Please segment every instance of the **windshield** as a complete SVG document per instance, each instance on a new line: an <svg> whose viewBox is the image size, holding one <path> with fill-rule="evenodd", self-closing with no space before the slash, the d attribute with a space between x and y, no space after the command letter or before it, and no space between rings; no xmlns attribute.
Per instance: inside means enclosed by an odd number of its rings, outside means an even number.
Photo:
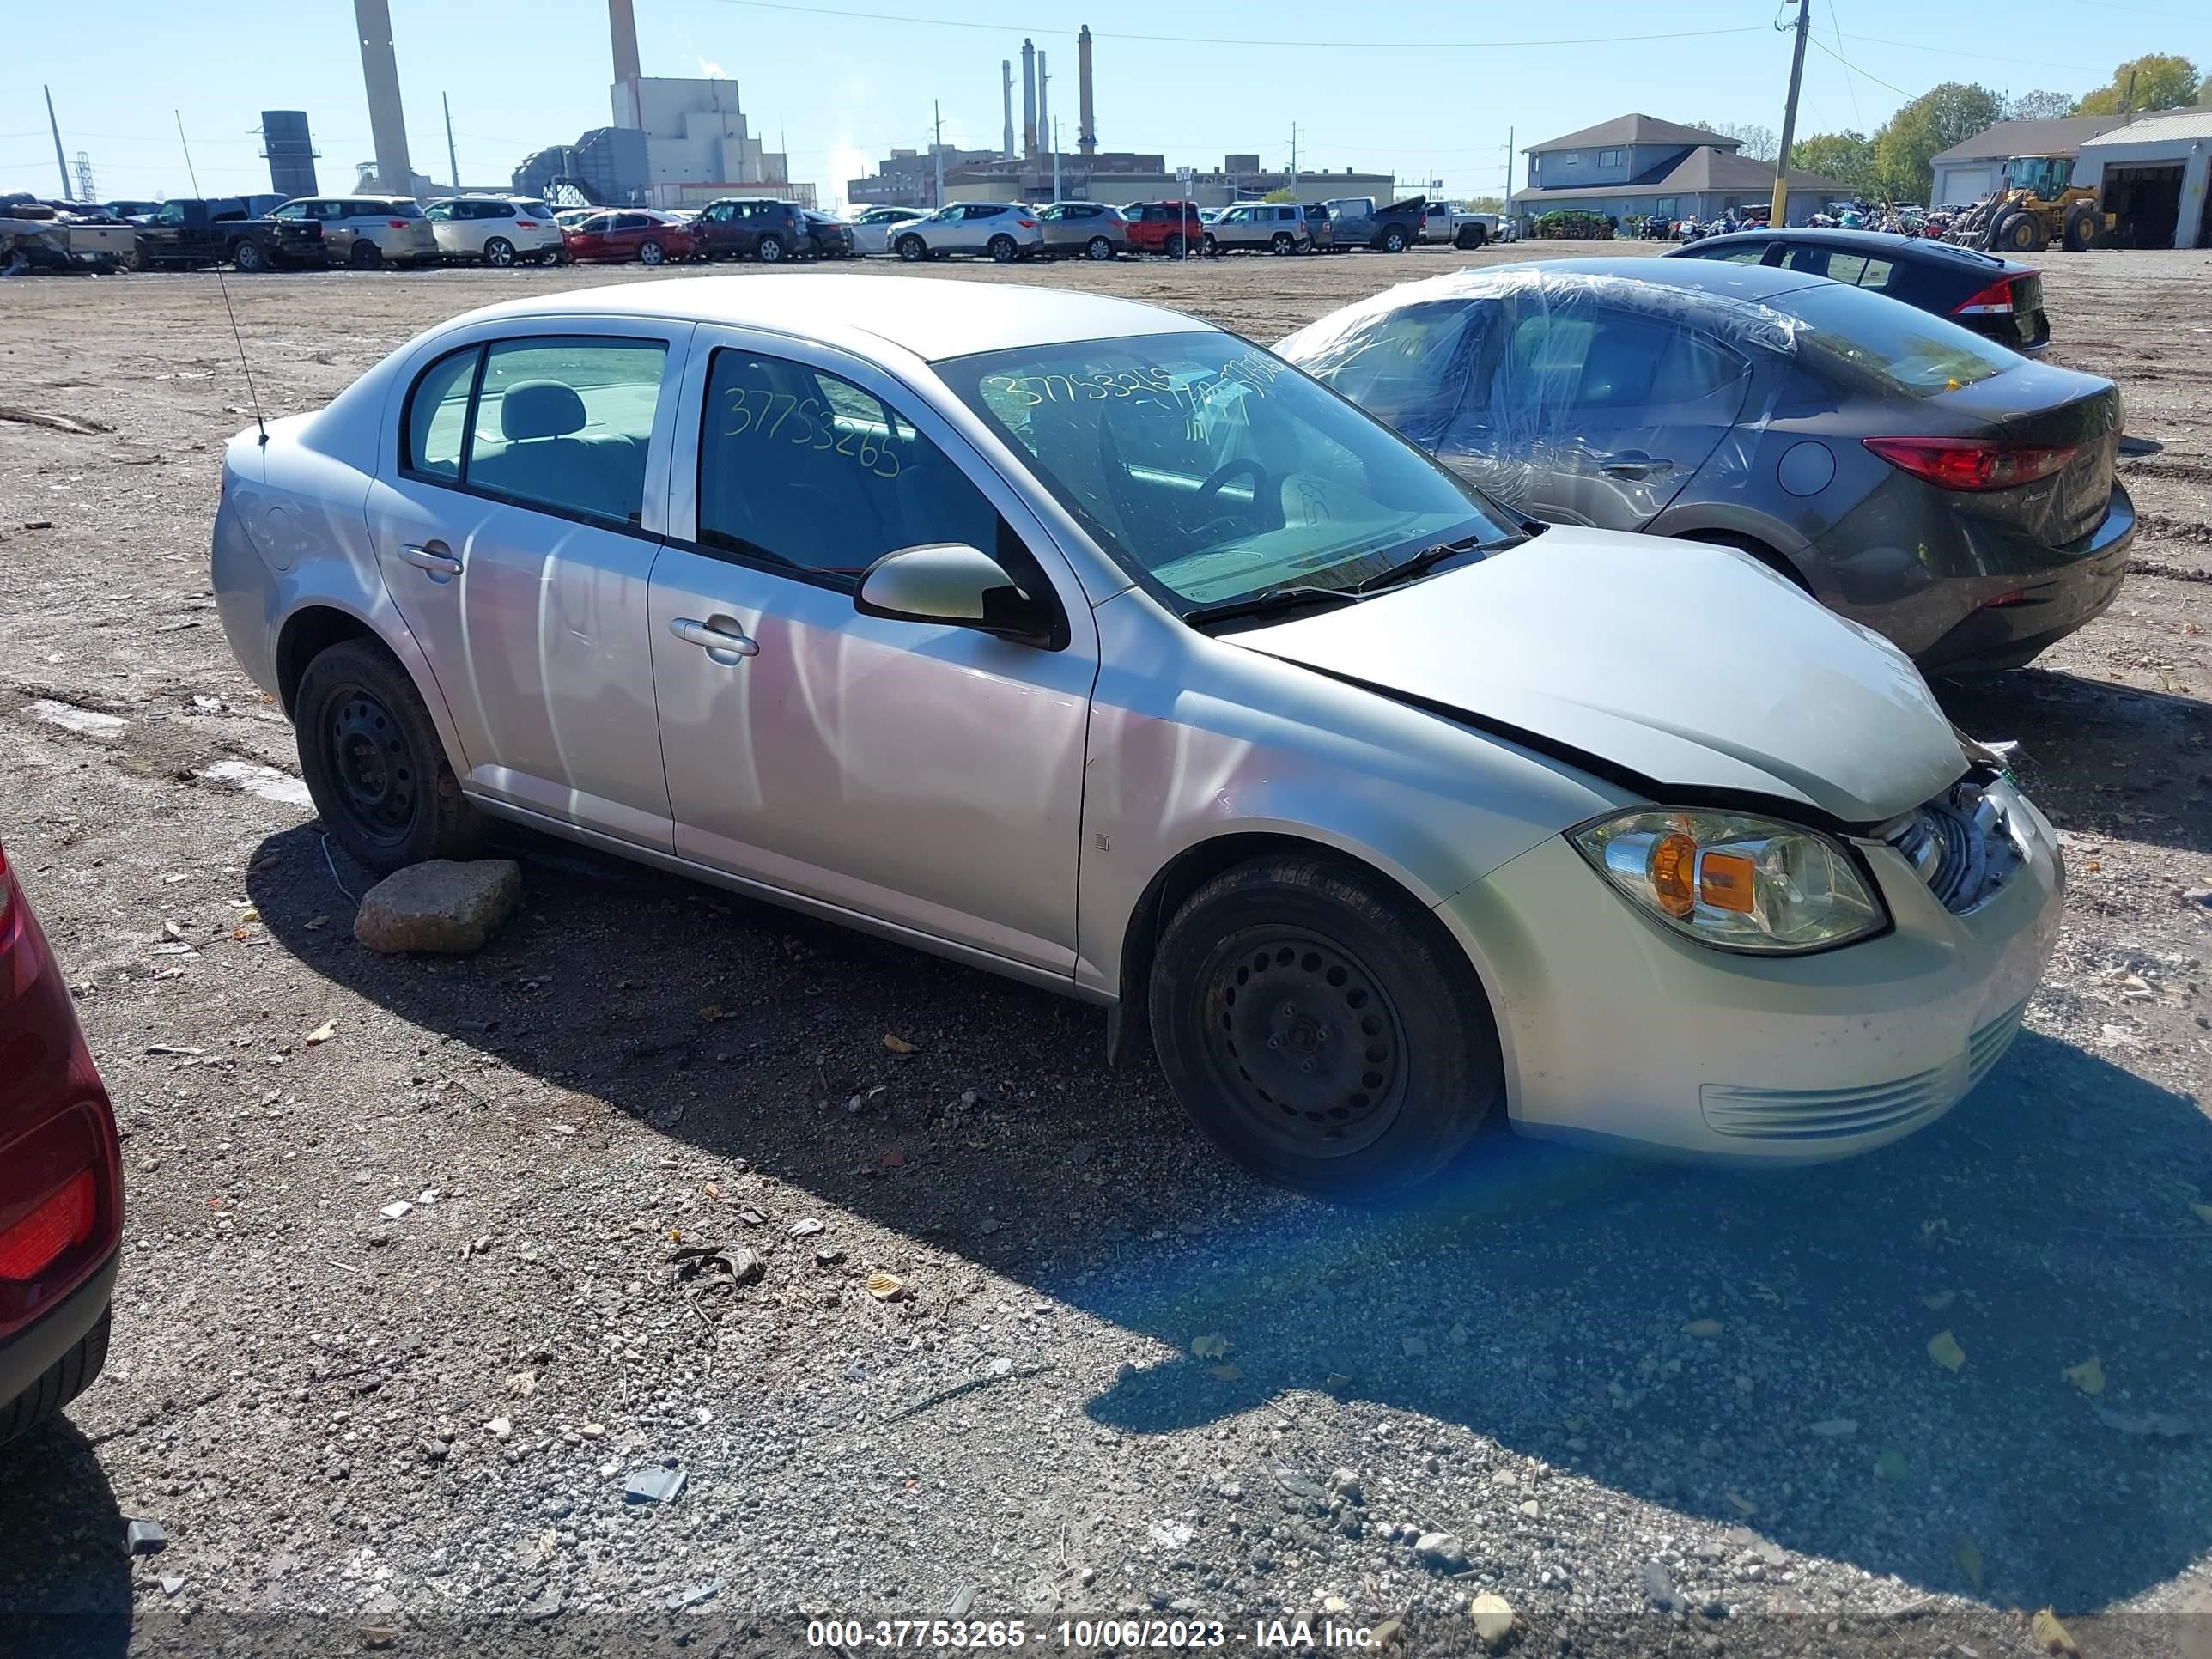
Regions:
<svg viewBox="0 0 2212 1659"><path fill-rule="evenodd" d="M1887 389L1924 398L1973 384L2018 367L2025 360L1999 343L1948 320L1857 287L1828 281L1775 296L1765 303L1802 319L1808 326L1798 335L1799 349L1824 355L1879 381Z"/></svg>
<svg viewBox="0 0 2212 1659"><path fill-rule="evenodd" d="M1438 542L1516 538L1520 528L1509 514L1356 409L1269 353L1226 332L1206 331L1010 349L939 363L945 383L1009 442L1045 487L1134 579L1182 608L1214 605L1290 584L1347 589Z"/></svg>

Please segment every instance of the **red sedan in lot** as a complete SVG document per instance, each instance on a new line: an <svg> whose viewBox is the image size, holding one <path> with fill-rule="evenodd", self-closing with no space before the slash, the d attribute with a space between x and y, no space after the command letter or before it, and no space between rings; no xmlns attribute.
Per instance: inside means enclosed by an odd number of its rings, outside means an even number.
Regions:
<svg viewBox="0 0 2212 1659"><path fill-rule="evenodd" d="M597 213L562 233L568 255L575 263L640 263L651 265L693 258L696 251L696 239L687 225L671 216L651 210L629 209Z"/></svg>
<svg viewBox="0 0 2212 1659"><path fill-rule="evenodd" d="M105 1362L122 1223L122 1194L117 1130L108 1096L82 1036L67 986L19 884L0 849L0 1445L16 1438L58 1412L90 1383Z"/></svg>

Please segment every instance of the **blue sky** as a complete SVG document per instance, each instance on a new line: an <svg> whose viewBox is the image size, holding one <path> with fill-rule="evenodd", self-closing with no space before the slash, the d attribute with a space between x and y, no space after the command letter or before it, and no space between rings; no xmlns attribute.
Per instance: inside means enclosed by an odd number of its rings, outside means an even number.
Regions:
<svg viewBox="0 0 2212 1659"><path fill-rule="evenodd" d="M1300 167L1386 171L1462 196L1499 190L1510 129L1522 145L1631 110L1685 121L1754 122L1778 129L1790 60L1775 0L1712 0L1668 8L1623 0L1550 8L1497 0L1402 0L1389 8L1323 0L1013 3L1007 0L836 0L826 8L732 0L635 0L647 75L733 76L756 131L789 147L793 178L817 183L826 202L886 147L927 143L933 97L942 100L947 142L995 147L1000 133L999 65L1030 34L1049 56L1064 148L1074 148L1076 28L1087 21L1095 33L1101 147L1165 152L1170 165L1215 166L1231 150L1281 165L1297 123ZM371 146L350 0L227 0L219 9L155 0L111 0L88 11L22 0L8 30L11 74L0 100L0 187L52 193L58 182L40 85L51 83L68 155L88 152L103 198L188 193L171 110L180 110L205 194L268 188L255 131L262 107L306 107L319 147L325 189L345 187ZM1877 126L1904 97L1948 78L2077 94L2106 81L2116 62L2147 51L2180 51L2212 69L2212 7L2177 0L2006 0L2000 7L1901 0L1815 0L1800 132ZM609 45L601 0L390 0L413 161L418 171L447 177L440 93L450 94L464 182L501 183L526 153L608 120Z"/></svg>

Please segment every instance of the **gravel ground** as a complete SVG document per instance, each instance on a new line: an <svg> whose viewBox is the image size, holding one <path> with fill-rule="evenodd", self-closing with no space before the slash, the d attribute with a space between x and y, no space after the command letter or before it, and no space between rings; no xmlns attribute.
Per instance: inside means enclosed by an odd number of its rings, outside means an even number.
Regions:
<svg viewBox="0 0 2212 1659"><path fill-rule="evenodd" d="M1503 1595L1524 1652L2027 1654L2046 1605L2090 1654L2212 1654L2212 1212L2203 955L2212 930L2212 654L2201 623L2212 550L2212 269L2203 253L2050 256L2055 358L2118 377L2144 453L2124 464L2143 520L2131 577L2112 611L2025 672L1942 691L1968 730L2023 741L2025 781L2066 833L2073 878L2060 955L2011 1056L1941 1126L1879 1156L1786 1176L1662 1170L1511 1143L1418 1214L1349 1215L1255 1187L1195 1140L1152 1067L1108 1073L1098 1012L653 873L520 836L524 908L480 956L441 963L375 958L350 939L362 872L328 854L297 779L288 726L228 661L204 575L219 447L247 403L210 277L16 281L0 292L0 829L68 969L123 1122L130 1215L112 1358L70 1419L0 1458L0 1647L34 1652L781 1651L805 1645L805 1619L1014 1615L1055 1647L1063 1617L1218 1618L1233 1649L1303 1613L1439 1652L1474 1646L1473 1597ZM642 274L457 271L233 279L230 289L270 412L313 408L416 329L492 299ZM1155 297L1265 340L1385 283L1502 254L949 270ZM714 1246L746 1282L681 1278L672 1252ZM119 1542L126 1517L158 1519L167 1550L132 1559ZM624 1502L634 1474L681 1469L672 1501ZM1942 1331L1965 1352L1955 1373L1929 1357Z"/></svg>

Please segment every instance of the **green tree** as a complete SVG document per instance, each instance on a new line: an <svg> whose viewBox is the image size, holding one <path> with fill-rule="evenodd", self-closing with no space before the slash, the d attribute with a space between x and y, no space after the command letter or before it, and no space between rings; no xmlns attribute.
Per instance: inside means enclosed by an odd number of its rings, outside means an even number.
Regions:
<svg viewBox="0 0 2212 1659"><path fill-rule="evenodd" d="M1901 106L1875 136L1874 142L1875 182L1880 193L1893 201L1925 202L1932 190L1932 156L1978 133L2002 118L2002 103L1996 94L1976 83L1944 82Z"/></svg>
<svg viewBox="0 0 2212 1659"><path fill-rule="evenodd" d="M1503 213L1506 208L1503 197L1493 195L1483 195L1467 198L1461 205L1464 210L1474 213Z"/></svg>
<svg viewBox="0 0 2212 1659"><path fill-rule="evenodd" d="M1738 155L1751 160L1772 162L1779 154L1779 138L1773 129L1756 123L1715 122L1698 121L1691 123L1694 126L1739 141Z"/></svg>
<svg viewBox="0 0 2212 1659"><path fill-rule="evenodd" d="M1292 191L1286 187L1279 187L1267 193L1261 199L1265 202L1273 204L1293 204L1297 199Z"/></svg>
<svg viewBox="0 0 2212 1659"><path fill-rule="evenodd" d="M2110 83L2082 97L2073 112L2084 115L2118 113L2124 107L2133 111L2155 111L2188 106L2197 100L2200 91L2198 70L2188 58L2177 54L2151 53L2119 64Z"/></svg>
<svg viewBox="0 0 2212 1659"><path fill-rule="evenodd" d="M2074 113L2075 101L2070 94L2048 90L2032 90L2014 97L2008 97L2004 103L2004 118L2009 120L2048 119L2064 118Z"/></svg>
<svg viewBox="0 0 2212 1659"><path fill-rule="evenodd" d="M1870 196L1877 191L1874 142L1858 131L1847 130L1843 132L1808 136L1792 144L1791 168L1814 172L1846 185L1855 196Z"/></svg>

